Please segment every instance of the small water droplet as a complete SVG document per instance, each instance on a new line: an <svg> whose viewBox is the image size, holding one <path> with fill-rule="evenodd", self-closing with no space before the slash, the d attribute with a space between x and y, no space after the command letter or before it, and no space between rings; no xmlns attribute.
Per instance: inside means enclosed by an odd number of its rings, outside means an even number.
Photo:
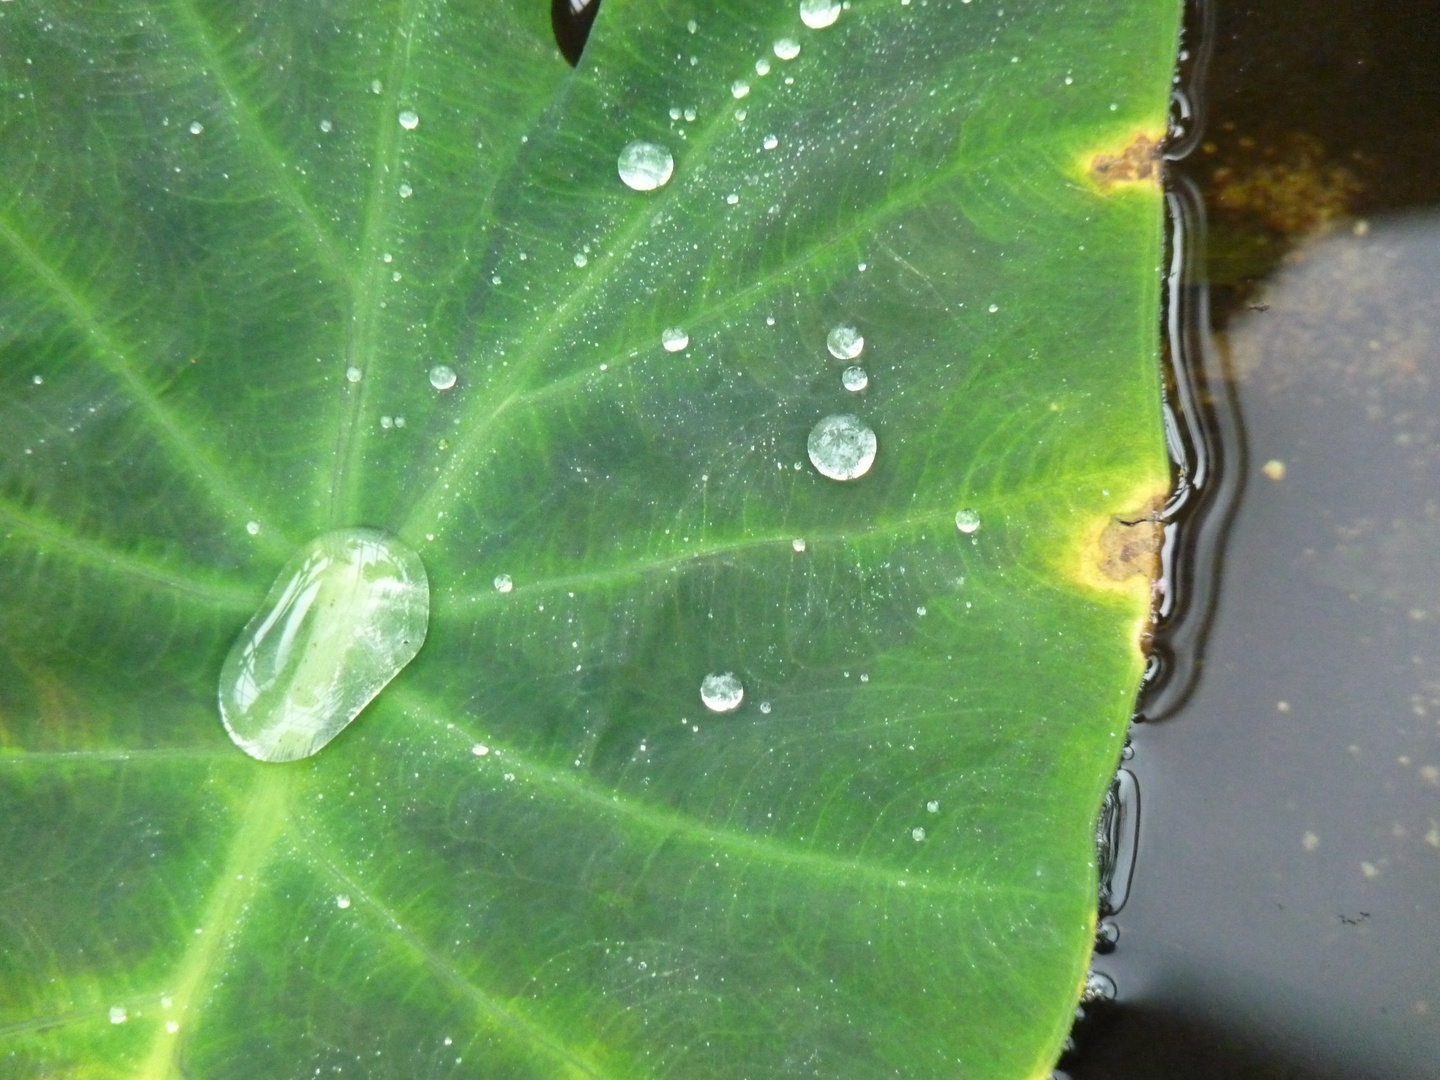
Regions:
<svg viewBox="0 0 1440 1080"><path fill-rule="evenodd" d="M978 512L973 509L965 508L956 512L955 519L957 528L963 534L969 535L975 533L980 527L981 522Z"/></svg>
<svg viewBox="0 0 1440 1080"><path fill-rule="evenodd" d="M687 20L687 29L689 33L694 34L698 31L698 23L693 19Z"/></svg>
<svg viewBox="0 0 1440 1080"><path fill-rule="evenodd" d="M703 679L700 690L701 699L704 705L713 712L721 713L733 711L739 707L742 702L744 694L742 683L733 673L728 672L721 674L710 674Z"/></svg>
<svg viewBox="0 0 1440 1080"><path fill-rule="evenodd" d="M770 61L766 57L762 57L755 62L755 68L757 75L763 76L768 75L771 69Z"/></svg>
<svg viewBox="0 0 1440 1080"><path fill-rule="evenodd" d="M726 203L729 205L738 205L739 197L737 193L729 193L726 198Z"/></svg>
<svg viewBox="0 0 1440 1080"><path fill-rule="evenodd" d="M842 385L847 391L858 392L867 388L869 380L868 375L864 369L858 366L851 366L846 368L842 374Z"/></svg>
<svg viewBox="0 0 1440 1080"><path fill-rule="evenodd" d="M402 415L396 415L394 418L394 424L397 429L406 427L406 418Z"/></svg>
<svg viewBox="0 0 1440 1080"><path fill-rule="evenodd" d="M668 327L663 330L661 336L661 342L664 349L669 352L678 352L688 348L689 338L685 330L678 327Z"/></svg>
<svg viewBox="0 0 1440 1080"><path fill-rule="evenodd" d="M199 135L203 133L204 127L202 123L197 120L190 122L188 130L193 135Z"/></svg>
<svg viewBox="0 0 1440 1080"><path fill-rule="evenodd" d="M768 715L772 710L772 704L768 701L762 701L759 705L759 711L763 714Z"/></svg>
<svg viewBox="0 0 1440 1080"><path fill-rule="evenodd" d="M346 895L340 894L335 897L335 903L336 907L342 910L347 909L351 906L351 899Z"/></svg>
<svg viewBox="0 0 1440 1080"><path fill-rule="evenodd" d="M767 150L775 149L778 145L778 138L773 134L767 134L762 141L763 148Z"/></svg>
<svg viewBox="0 0 1440 1080"><path fill-rule="evenodd" d="M834 24L840 16L841 6L839 0L801 0L799 11L801 21L810 29L819 29L828 27Z"/></svg>
<svg viewBox="0 0 1440 1080"><path fill-rule="evenodd" d="M36 374L32 376L32 384L38 386L43 385L44 381L43 376Z"/></svg>
<svg viewBox="0 0 1440 1080"><path fill-rule="evenodd" d="M671 106L667 112L671 120L678 121L682 118L682 110L677 106Z"/></svg>
<svg viewBox="0 0 1440 1080"><path fill-rule="evenodd" d="M696 109L692 107L685 109L683 114L684 118L687 122L694 122L697 118L698 114Z"/></svg>
<svg viewBox="0 0 1440 1080"><path fill-rule="evenodd" d="M456 372L450 366L442 364L433 366L429 372L429 381L433 388L442 391L450 389L455 386L457 379Z"/></svg>
<svg viewBox="0 0 1440 1080"><path fill-rule="evenodd" d="M803 538L796 538L792 540L792 547L795 552L802 553L806 551L807 547L807 541Z"/></svg>
<svg viewBox="0 0 1440 1080"><path fill-rule="evenodd" d="M633 141L625 146L619 154L617 164L620 177L627 186L637 191L651 191L663 186L670 180L674 167L674 160L669 150L658 144L642 141Z"/></svg>
<svg viewBox="0 0 1440 1080"><path fill-rule="evenodd" d="M772 48L775 56L782 60L788 61L799 55L800 49L800 44L791 37L783 37L775 41Z"/></svg>
<svg viewBox="0 0 1440 1080"><path fill-rule="evenodd" d="M827 478L843 481L859 478L867 473L875 460L878 445L875 433L852 414L836 414L824 418L815 425L807 440L807 454L817 471Z"/></svg>
<svg viewBox="0 0 1440 1080"><path fill-rule="evenodd" d="M398 188L398 192L401 198L409 198L413 193L413 187L407 182L401 182Z"/></svg>
<svg viewBox="0 0 1440 1080"><path fill-rule="evenodd" d="M831 329L827 336L826 344L829 352L837 359L846 360L854 359L860 355L864 346L864 338L853 325L841 324Z"/></svg>
<svg viewBox="0 0 1440 1080"><path fill-rule="evenodd" d="M504 594L511 592L513 588L513 580L509 574L502 573L495 576L493 580L493 586L497 592Z"/></svg>
<svg viewBox="0 0 1440 1080"><path fill-rule="evenodd" d="M333 123L328 119L322 119L319 123L319 128L322 133L330 133L333 129Z"/></svg>
<svg viewBox="0 0 1440 1080"><path fill-rule="evenodd" d="M1096 928L1095 937L1095 952L1102 954L1113 952L1118 943L1120 932L1118 925L1113 920L1105 919L1100 921Z"/></svg>
<svg viewBox="0 0 1440 1080"><path fill-rule="evenodd" d="M232 740L249 755L265 762L291 761L313 755L337 736L414 657L425 640L429 614L429 584L419 554L396 538L372 529L352 528L323 534L304 547L283 567L263 603L236 640L221 668L218 699L222 720Z"/></svg>
<svg viewBox="0 0 1440 1080"><path fill-rule="evenodd" d="M734 117L737 122L744 122L748 116L748 111L744 108L737 108L734 113Z"/></svg>
<svg viewBox="0 0 1440 1080"><path fill-rule="evenodd" d="M373 94L380 94L382 91L382 82L378 79L373 79L370 84L370 89Z"/></svg>
<svg viewBox="0 0 1440 1080"><path fill-rule="evenodd" d="M359 368L352 365L347 367L345 373L346 380L352 383L357 383L361 380L363 373Z"/></svg>
<svg viewBox="0 0 1440 1080"><path fill-rule="evenodd" d="M993 303L988 306L989 313L994 313L998 312L999 308L998 304Z"/></svg>
<svg viewBox="0 0 1440 1080"><path fill-rule="evenodd" d="M926 830L922 827L916 827L911 830L911 835L914 841L921 842L925 840L926 836Z"/></svg>
<svg viewBox="0 0 1440 1080"><path fill-rule="evenodd" d="M398 120L402 128L406 130L413 130L418 126L419 118L416 112L407 109L400 112L398 116Z"/></svg>
<svg viewBox="0 0 1440 1080"><path fill-rule="evenodd" d="M931 800L926 803L926 810L930 813L938 813L940 808L939 800Z"/></svg>
<svg viewBox="0 0 1440 1080"><path fill-rule="evenodd" d="M927 607L923 606L917 606L916 611L917 616L923 617L927 615Z"/></svg>
<svg viewBox="0 0 1440 1080"><path fill-rule="evenodd" d="M393 261L393 257L391 253L386 252L382 254L382 261L387 264L391 263Z"/></svg>
<svg viewBox="0 0 1440 1080"><path fill-rule="evenodd" d="M1117 991L1114 981L1106 974L1092 970L1088 973L1081 999L1081 1004L1099 1001L1113 1001Z"/></svg>
<svg viewBox="0 0 1440 1080"><path fill-rule="evenodd" d="M126 1022L127 1018L127 1011L125 1007L121 1006L111 1006L108 1011L109 1019L112 1024L121 1024Z"/></svg>
<svg viewBox="0 0 1440 1080"><path fill-rule="evenodd" d="M588 263L588 256L582 252L577 252L573 257L573 262L576 267L585 267Z"/></svg>
<svg viewBox="0 0 1440 1080"><path fill-rule="evenodd" d="M258 522L253 520L246 523L246 530L248 534L253 536L258 534L260 530L260 526Z"/></svg>
<svg viewBox="0 0 1440 1080"><path fill-rule="evenodd" d="M381 415L379 422L382 429L389 430L394 426L392 417L388 415Z"/></svg>
<svg viewBox="0 0 1440 1080"><path fill-rule="evenodd" d="M750 92L750 86L745 80L735 80L731 86L731 92L733 97L738 100L747 96Z"/></svg>
<svg viewBox="0 0 1440 1080"><path fill-rule="evenodd" d="M398 282L402 280L402 275L400 271L397 270L392 272L391 279L394 282Z"/></svg>
<svg viewBox="0 0 1440 1080"><path fill-rule="evenodd" d="M165 1022L165 1029L168 1034L176 1034L179 1030L179 1022L172 1020L170 1020Z"/></svg>

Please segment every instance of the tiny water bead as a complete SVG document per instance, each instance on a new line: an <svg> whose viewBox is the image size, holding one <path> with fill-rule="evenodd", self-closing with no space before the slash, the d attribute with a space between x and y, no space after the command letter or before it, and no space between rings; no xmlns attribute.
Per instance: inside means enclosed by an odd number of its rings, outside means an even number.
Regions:
<svg viewBox="0 0 1440 1080"><path fill-rule="evenodd" d="M742 80L735 80L731 86L731 92L733 97L738 100L747 96L750 92L750 87L748 83Z"/></svg>
<svg viewBox="0 0 1440 1080"><path fill-rule="evenodd" d="M457 379L457 375L453 368L447 365L441 364L432 367L429 372L429 381L434 389L442 391L448 390L455 386Z"/></svg>
<svg viewBox="0 0 1440 1080"><path fill-rule="evenodd" d="M853 414L838 414L826 417L815 425L807 439L807 453L815 469L830 480L847 481L864 476L872 466L876 456L878 445L875 433Z"/></svg>
<svg viewBox="0 0 1440 1080"><path fill-rule="evenodd" d="M767 134L762 141L763 148L767 150L775 149L778 145L778 138L773 134Z"/></svg>
<svg viewBox="0 0 1440 1080"><path fill-rule="evenodd" d="M320 535L285 564L261 606L234 642L220 672L218 695L222 721L232 740L246 753L262 761L285 762L312 756L337 736L415 656L426 638L429 614L429 581L418 553L396 538L373 529L349 528Z"/></svg>
<svg viewBox="0 0 1440 1080"><path fill-rule="evenodd" d="M363 373L359 368L352 365L347 367L345 372L345 376L348 382L352 383L358 383L363 378Z"/></svg>
<svg viewBox="0 0 1440 1080"><path fill-rule="evenodd" d="M713 712L722 713L733 711L739 707L743 700L744 692L741 680L729 671L722 674L709 674L702 680L700 691L702 703Z"/></svg>
<svg viewBox="0 0 1440 1080"><path fill-rule="evenodd" d="M398 116L398 120L402 128L406 130L413 130L418 126L419 120L417 113L412 110L407 109L400 112Z"/></svg>
<svg viewBox="0 0 1440 1080"><path fill-rule="evenodd" d="M351 905L351 899L346 895L340 894L335 897L335 903L336 907L342 910L348 909Z"/></svg>
<svg viewBox="0 0 1440 1080"><path fill-rule="evenodd" d="M498 593L505 594L510 593L513 588L513 580L509 574L502 573L495 576L493 580L493 586Z"/></svg>
<svg viewBox="0 0 1440 1080"><path fill-rule="evenodd" d="M856 366L851 366L846 368L842 374L842 385L847 391L858 392L867 388L869 382L868 375L863 368Z"/></svg>
<svg viewBox="0 0 1440 1080"><path fill-rule="evenodd" d="M620 152L617 162L619 176L626 185L635 191L651 191L664 186L673 175L674 161L669 150L661 145L644 141L634 141L627 144Z"/></svg>
<svg viewBox="0 0 1440 1080"><path fill-rule="evenodd" d="M322 119L319 123L319 128L322 133L330 133L333 129L333 123L327 119Z"/></svg>
<svg viewBox="0 0 1440 1080"><path fill-rule="evenodd" d="M257 535L260 531L260 524L256 521L252 520L247 522L246 527L247 533L252 536Z"/></svg>
<svg viewBox="0 0 1440 1080"><path fill-rule="evenodd" d="M838 20L841 12L841 3L837 0L801 0L799 11L802 22L811 29L819 29L831 26Z"/></svg>
<svg viewBox="0 0 1440 1080"><path fill-rule="evenodd" d="M807 541L803 538L796 538L792 540L792 547L795 552L802 553L806 551L807 547Z"/></svg>
<svg viewBox="0 0 1440 1080"><path fill-rule="evenodd" d="M109 1008L108 1013L110 1023L116 1025L125 1023L127 1020L127 1011L125 1007L121 1006L114 1006Z"/></svg>
<svg viewBox="0 0 1440 1080"><path fill-rule="evenodd" d="M856 359L862 352L864 347L864 338L854 325L841 324L834 327L829 331L826 341L828 351L837 359L846 360Z"/></svg>
<svg viewBox="0 0 1440 1080"><path fill-rule="evenodd" d="M780 59L787 61L793 59L800 54L800 44L791 37L783 37L775 41L772 48L775 56Z"/></svg>
<svg viewBox="0 0 1440 1080"><path fill-rule="evenodd" d="M770 61L766 57L762 57L755 62L755 68L757 75L764 76L770 72L771 68Z"/></svg>
<svg viewBox="0 0 1440 1080"><path fill-rule="evenodd" d="M931 800L926 803L926 810L930 813L938 813L940 808L939 800Z"/></svg>
<svg viewBox="0 0 1440 1080"><path fill-rule="evenodd" d="M664 349L669 352L677 352L685 350L690 342L686 331L678 327L668 327L663 330L661 336L661 342Z"/></svg>
<svg viewBox="0 0 1440 1080"><path fill-rule="evenodd" d="M914 841L921 842L926 839L926 829L922 827L916 827L911 830L911 836Z"/></svg>
<svg viewBox="0 0 1440 1080"><path fill-rule="evenodd" d="M199 135L203 133L204 129L203 124L197 120L190 123L188 130L193 135Z"/></svg>
<svg viewBox="0 0 1440 1080"><path fill-rule="evenodd" d="M588 256L582 252L578 252L573 257L574 266L581 268L585 267L588 263Z"/></svg>
<svg viewBox="0 0 1440 1080"><path fill-rule="evenodd" d="M973 509L966 508L956 512L955 519L957 528L963 534L969 535L975 533L980 527L981 522L978 512Z"/></svg>
<svg viewBox="0 0 1440 1080"><path fill-rule="evenodd" d="M409 198L413 193L413 187L407 182L401 182L398 187L398 192L401 198Z"/></svg>

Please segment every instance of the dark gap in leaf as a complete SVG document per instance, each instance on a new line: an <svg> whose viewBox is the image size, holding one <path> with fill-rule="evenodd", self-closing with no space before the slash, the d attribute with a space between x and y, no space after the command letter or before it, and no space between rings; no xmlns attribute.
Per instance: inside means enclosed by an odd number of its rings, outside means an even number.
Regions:
<svg viewBox="0 0 1440 1080"><path fill-rule="evenodd" d="M600 0L552 0L551 9L553 29L558 47L571 66L577 66L600 5Z"/></svg>

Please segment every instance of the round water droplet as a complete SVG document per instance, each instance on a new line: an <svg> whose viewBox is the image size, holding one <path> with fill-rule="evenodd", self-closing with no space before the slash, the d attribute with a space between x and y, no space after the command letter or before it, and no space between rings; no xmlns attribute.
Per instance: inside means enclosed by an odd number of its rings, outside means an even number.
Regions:
<svg viewBox="0 0 1440 1080"><path fill-rule="evenodd" d="M991 303L988 307L989 313L994 313L998 312L999 308L998 304Z"/></svg>
<svg viewBox="0 0 1440 1080"><path fill-rule="evenodd" d="M472 745L471 752L474 756L480 757L487 756L490 752L489 747L482 743L477 743Z"/></svg>
<svg viewBox="0 0 1440 1080"><path fill-rule="evenodd" d="M179 1022L171 1020L165 1022L165 1029L168 1034L176 1034L179 1030Z"/></svg>
<svg viewBox="0 0 1440 1080"><path fill-rule="evenodd" d="M456 384L457 378L456 372L449 365L434 365L429 372L429 382L437 390L445 391L451 388Z"/></svg>
<svg viewBox="0 0 1440 1080"><path fill-rule="evenodd" d="M398 116L398 120L402 128L406 130L413 130L418 126L419 118L416 112L407 109L400 112Z"/></svg>
<svg viewBox="0 0 1440 1080"><path fill-rule="evenodd" d="M401 198L409 198L413 193L413 187L407 182L401 182L398 188L398 192Z"/></svg>
<svg viewBox="0 0 1440 1080"><path fill-rule="evenodd" d="M799 55L800 49L799 43L792 38L783 37L775 41L772 48L775 56L780 59L788 61Z"/></svg>
<svg viewBox="0 0 1440 1080"><path fill-rule="evenodd" d="M701 699L704 705L713 712L721 713L733 711L739 707L742 702L744 694L742 683L733 673L728 672L721 674L710 674L703 679L700 690Z"/></svg>
<svg viewBox="0 0 1440 1080"><path fill-rule="evenodd" d="M668 111L670 119L677 121L682 118L682 110L677 106L671 106Z"/></svg>
<svg viewBox="0 0 1440 1080"><path fill-rule="evenodd" d="M769 150L776 148L778 145L778 138L773 134L767 134L762 141L762 145L764 149Z"/></svg>
<svg viewBox="0 0 1440 1080"><path fill-rule="evenodd" d="M744 108L737 108L734 113L734 117L737 122L744 122L748 116L748 111Z"/></svg>
<svg viewBox="0 0 1440 1080"><path fill-rule="evenodd" d="M911 835L914 841L919 842L924 841L926 837L926 830L922 827L916 827L911 830Z"/></svg>
<svg viewBox="0 0 1440 1080"><path fill-rule="evenodd" d="M931 800L926 803L926 810L930 813L938 813L940 806L939 802L936 800Z"/></svg>
<svg viewBox="0 0 1440 1080"><path fill-rule="evenodd" d="M845 389L852 392L858 392L867 388L869 380L868 375L864 369L858 366L851 366L846 368L842 374L842 384Z"/></svg>
<svg viewBox="0 0 1440 1080"><path fill-rule="evenodd" d="M692 107L685 109L683 114L684 118L687 122L694 122L697 118L698 114L696 109Z"/></svg>
<svg viewBox="0 0 1440 1080"><path fill-rule="evenodd" d="M670 180L674 167L674 160L669 150L658 144L642 141L635 141L626 145L619 154L617 164L620 177L627 186L638 191L650 191L661 187Z"/></svg>
<svg viewBox="0 0 1440 1080"><path fill-rule="evenodd" d="M578 252L573 257L574 266L584 268L588 263L588 256L582 252Z"/></svg>
<svg viewBox="0 0 1440 1080"><path fill-rule="evenodd" d="M199 135L203 133L204 129L203 124L197 120L190 122L188 130L193 135Z"/></svg>
<svg viewBox="0 0 1440 1080"><path fill-rule="evenodd" d="M807 541L803 538L796 538L792 540L792 547L795 552L802 553L806 551L807 547Z"/></svg>
<svg viewBox="0 0 1440 1080"><path fill-rule="evenodd" d="M496 591L503 594L511 592L513 588L513 581L510 575L502 573L495 576L493 580L493 585Z"/></svg>
<svg viewBox="0 0 1440 1080"><path fill-rule="evenodd" d="M1095 952L1102 954L1107 954L1114 951L1118 943L1120 932L1118 925L1112 920L1105 919L1100 921L1096 928L1095 937Z"/></svg>
<svg viewBox="0 0 1440 1080"><path fill-rule="evenodd" d="M955 518L956 526L961 533L967 535L975 533L980 527L981 522L979 514L975 510L967 508L956 512Z"/></svg>
<svg viewBox="0 0 1440 1080"><path fill-rule="evenodd" d="M381 415L379 422L382 429L389 430L393 428L393 418L388 415Z"/></svg>
<svg viewBox="0 0 1440 1080"><path fill-rule="evenodd" d="M333 125L331 121L327 119L322 119L319 123L319 128L322 133L330 133L333 129Z"/></svg>
<svg viewBox="0 0 1440 1080"><path fill-rule="evenodd" d="M1081 998L1082 1004L1100 1001L1112 1001L1116 996L1117 988L1113 980L1106 974L1092 970L1088 973Z"/></svg>
<svg viewBox="0 0 1440 1080"><path fill-rule="evenodd" d="M345 375L346 379L351 383L358 383L361 379L363 374L359 368L352 365L346 368Z"/></svg>
<svg viewBox="0 0 1440 1080"><path fill-rule="evenodd" d="M729 193L726 198L726 203L729 205L738 205L739 197L737 193Z"/></svg>
<svg viewBox="0 0 1440 1080"><path fill-rule="evenodd" d="M351 899L346 895L340 894L335 897L336 907L342 910L347 909L351 906Z"/></svg>
<svg viewBox="0 0 1440 1080"><path fill-rule="evenodd" d="M815 425L807 439L807 453L814 467L826 478L843 481L859 478L867 473L875 460L878 445L875 433L851 413L827 416Z"/></svg>
<svg viewBox="0 0 1440 1080"><path fill-rule="evenodd" d="M396 538L372 529L350 528L321 535L301 550L284 566L263 603L236 640L222 666L218 694L221 717L232 740L250 756L272 763L310 757L335 738L414 657L425 640L429 614L429 584L419 554Z"/></svg>
<svg viewBox="0 0 1440 1080"><path fill-rule="evenodd" d="M768 715L772 710L772 704L768 701L763 701L758 705L760 713Z"/></svg>
<svg viewBox="0 0 1440 1080"><path fill-rule="evenodd" d="M756 61L755 66L756 73L761 76L767 75L771 69L770 61L766 57L762 57Z"/></svg>
<svg viewBox="0 0 1440 1080"><path fill-rule="evenodd" d="M675 352L682 351L688 347L689 337L684 329L677 327L668 327L662 331L661 342L664 349L669 352Z"/></svg>
<svg viewBox="0 0 1440 1080"><path fill-rule="evenodd" d="M732 83L731 90L732 96L737 100L746 97L750 91L750 87L748 83L743 80L736 80Z"/></svg>
<svg viewBox="0 0 1440 1080"><path fill-rule="evenodd" d="M373 94L380 94L383 88L380 79L372 79L370 85L370 89Z"/></svg>
<svg viewBox="0 0 1440 1080"><path fill-rule="evenodd" d="M258 534L260 530L260 526L258 522L253 520L246 523L246 530L248 534L253 536Z"/></svg>
<svg viewBox="0 0 1440 1080"><path fill-rule="evenodd" d="M834 24L840 16L841 6L839 0L801 0L799 11L802 22L811 29L819 29L828 27Z"/></svg>
<svg viewBox="0 0 1440 1080"><path fill-rule="evenodd" d="M864 349L864 338L853 325L841 324L832 328L828 334L826 342L828 350L835 358L843 360L856 359Z"/></svg>
<svg viewBox="0 0 1440 1080"><path fill-rule="evenodd" d="M114 1006L109 1008L108 1013L110 1022L117 1025L127 1022L127 1011L125 1007L121 1006Z"/></svg>

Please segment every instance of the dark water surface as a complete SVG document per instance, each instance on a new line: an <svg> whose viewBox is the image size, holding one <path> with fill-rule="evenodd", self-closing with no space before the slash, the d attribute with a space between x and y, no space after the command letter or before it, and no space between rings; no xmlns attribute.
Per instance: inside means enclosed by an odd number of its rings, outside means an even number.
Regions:
<svg viewBox="0 0 1440 1080"><path fill-rule="evenodd" d="M1283 2L1218 5L1208 86L1207 146L1181 166L1206 196L1218 361L1231 378L1245 439L1223 463L1242 484L1216 582L1215 602L1195 692L1173 716L1135 728L1133 769L1143 792L1139 855L1115 950L1095 962L1119 987L1118 1005L1095 1021L1065 1069L1074 1078L1440 1078L1440 87L1440 3Z"/></svg>

